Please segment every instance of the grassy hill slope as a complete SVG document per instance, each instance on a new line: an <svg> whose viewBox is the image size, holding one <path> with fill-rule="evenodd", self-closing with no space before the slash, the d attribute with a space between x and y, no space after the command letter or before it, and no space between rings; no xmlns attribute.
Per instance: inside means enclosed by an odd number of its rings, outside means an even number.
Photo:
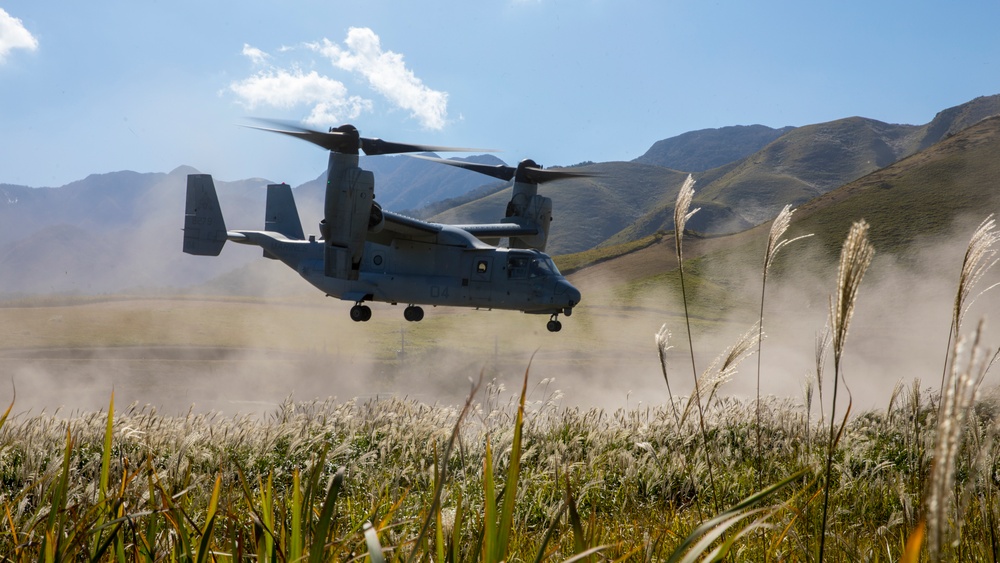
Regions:
<svg viewBox="0 0 1000 563"><path fill-rule="evenodd" d="M813 267L824 268L833 263L851 223L864 218L871 226L870 239L880 255L893 255L905 261L919 243L933 237L948 235L958 229L967 236L977 224L990 214L1000 211L1000 136L1000 116L985 120L927 149L807 202L797 209L786 236L791 237L814 233L807 245L821 250L820 256L828 259ZM665 280L676 267L672 235L658 234L630 243L559 257L558 262L574 282L584 286L611 279L624 286L640 286L654 280ZM711 237L686 237L685 257L693 260L693 265L711 263L726 266L713 269L713 283L721 283L727 269L759 268L770 227L768 223L734 235ZM785 260L816 260L816 253L792 254Z"/></svg>

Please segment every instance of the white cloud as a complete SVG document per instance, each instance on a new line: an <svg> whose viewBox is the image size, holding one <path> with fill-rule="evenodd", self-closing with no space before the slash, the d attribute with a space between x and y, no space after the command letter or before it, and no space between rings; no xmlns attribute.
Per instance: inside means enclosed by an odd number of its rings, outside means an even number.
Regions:
<svg viewBox="0 0 1000 563"><path fill-rule="evenodd" d="M430 89L406 67L402 55L391 51L382 51L379 37L369 28L351 28L345 41L346 49L325 39L322 43L308 45L313 49L329 58L336 67L359 74L366 78L370 86L398 107L408 110L425 128L440 129L445 126L447 115L447 93Z"/></svg>
<svg viewBox="0 0 1000 563"><path fill-rule="evenodd" d="M292 108L299 105L311 105L312 108L306 122L315 125L324 125L358 117L364 111L370 111L372 106L371 102L357 96L349 95L345 86L341 83L312 71L307 74L298 69L288 70L279 69L261 71L250 77L230 85L230 90L234 92L248 109L252 110L261 105L285 109Z"/></svg>
<svg viewBox="0 0 1000 563"><path fill-rule="evenodd" d="M258 48L245 43L241 52L257 66L268 67L243 80L230 84L229 88L249 111L261 106L288 109L303 105L312 107L305 123L320 126L325 126L348 119L354 119L364 111L371 111L372 102L349 94L343 83L312 71L307 74L297 68L283 69L270 66L271 55ZM289 49L284 47L279 50L283 53Z"/></svg>
<svg viewBox="0 0 1000 563"><path fill-rule="evenodd" d="M261 50L248 44L244 44L242 52L243 55L248 57L256 65L261 65L265 63L269 57L268 54Z"/></svg>
<svg viewBox="0 0 1000 563"><path fill-rule="evenodd" d="M9 15L6 11L0 8L0 63L2 63L7 55L11 50L20 48L32 51L36 50L38 46L38 41L23 25L22 21Z"/></svg>
<svg viewBox="0 0 1000 563"><path fill-rule="evenodd" d="M374 110L372 101L356 95L350 95L344 83L312 71L305 73L300 68L312 68L314 61L300 61L282 66L274 63L272 55L245 43L241 53L263 70L243 80L230 84L229 88L249 110L261 105L284 109L305 105L312 106L307 122L316 125L325 125L358 117L361 113ZM427 129L442 129L446 123L448 93L430 89L406 67L402 55L382 50L379 38L372 30L365 28L350 28L343 47L326 39L321 42L304 45L307 49L328 58L335 68L362 76L371 88L386 98L392 105L407 110ZM294 57L295 48L282 46L278 51L283 58Z"/></svg>

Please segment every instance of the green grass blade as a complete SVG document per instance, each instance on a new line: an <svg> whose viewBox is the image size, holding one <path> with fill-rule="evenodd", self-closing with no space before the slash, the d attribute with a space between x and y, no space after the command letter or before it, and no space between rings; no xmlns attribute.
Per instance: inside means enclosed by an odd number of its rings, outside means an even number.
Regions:
<svg viewBox="0 0 1000 563"><path fill-rule="evenodd" d="M293 474L292 503L291 516L291 531L289 540L288 555L289 560L297 562L300 561L303 555L303 548L305 544L302 526L303 502L299 469L294 469Z"/></svg>
<svg viewBox="0 0 1000 563"><path fill-rule="evenodd" d="M16 389L15 387L13 394L12 400L8 407L0 418L0 429L2 429L11 411L13 406L16 399Z"/></svg>
<svg viewBox="0 0 1000 563"><path fill-rule="evenodd" d="M440 507L438 507L435 516L436 525L435 540L435 553L437 557L436 561L445 562L445 549L446 549L442 516Z"/></svg>
<svg viewBox="0 0 1000 563"><path fill-rule="evenodd" d="M585 533L582 526L582 522L576 507L576 504L571 491L571 487L567 473L566 486L566 499L565 504L568 509L571 526L573 531L574 543L574 554L579 554L587 549L587 543Z"/></svg>
<svg viewBox="0 0 1000 563"><path fill-rule="evenodd" d="M545 551L548 544L558 525L563 513L567 510L568 505L564 502L553 517L551 522L543 536L542 541L537 551L534 563L542 563L545 556Z"/></svg>
<svg viewBox="0 0 1000 563"><path fill-rule="evenodd" d="M95 524L95 529L100 529L106 520L107 512L104 507L107 501L107 492L109 487L110 459L112 446L113 430L114 402L114 391L112 391L108 411L103 446L99 479L98 502L98 513ZM93 559L97 559L97 551L102 543L100 533L94 537L94 542L91 554ZM118 528L114 528L114 533L117 534Z"/></svg>
<svg viewBox="0 0 1000 563"><path fill-rule="evenodd" d="M58 480L51 492L50 510L47 518L44 544L43 548L47 559L50 555L54 558L61 559L61 555L58 548L58 541L62 536L62 530L66 516L65 512L70 471L70 464L73 444L70 429L67 427L63 462Z"/></svg>
<svg viewBox="0 0 1000 563"><path fill-rule="evenodd" d="M721 533L744 517L743 511L764 500L797 480L810 471L807 467L798 471L781 481L748 497L733 507L712 519L705 522L692 532L673 553L667 563L679 563L683 560L687 561L685 554L704 536L715 530ZM694 549L693 553L700 553Z"/></svg>
<svg viewBox="0 0 1000 563"><path fill-rule="evenodd" d="M489 438L487 435L484 458L484 510L483 539L484 563L497 563L500 559L497 554L496 542L497 538L497 513L495 484L493 474L493 467L492 450Z"/></svg>
<svg viewBox="0 0 1000 563"><path fill-rule="evenodd" d="M274 522L273 503L274 499L273 494L273 472L269 473L266 485L260 484L260 507L262 523L265 529L263 545L258 547L258 560L267 563L271 561L274 551Z"/></svg>
<svg viewBox="0 0 1000 563"><path fill-rule="evenodd" d="M530 363L525 372L515 423L514 434L504 491L502 510L500 516L497 543L498 555L497 559L502 560L506 559L508 545L513 524L513 513L517 496L518 482L520 474L520 463L522 443L522 431Z"/></svg>
<svg viewBox="0 0 1000 563"><path fill-rule="evenodd" d="M364 522L363 529L369 556L371 563L386 563L386 560L382 551L382 547L376 531L370 522Z"/></svg>
<svg viewBox="0 0 1000 563"><path fill-rule="evenodd" d="M216 519L216 515L221 485L221 474L216 476L215 483L206 516L206 521L205 525L201 531L201 538L196 558L196 563L203 563L206 561L211 549L211 539Z"/></svg>
<svg viewBox="0 0 1000 563"><path fill-rule="evenodd" d="M747 512L727 513L728 515L722 519L713 519L717 523L713 528L704 531L696 543L694 543L684 556L678 563L693 563L703 556L704 552L718 539L735 525L739 522L755 514L768 510L768 508L760 508ZM703 557L707 561L714 561L720 550L717 549Z"/></svg>
<svg viewBox="0 0 1000 563"><path fill-rule="evenodd" d="M324 552L327 538L332 527L332 521L336 502L343 482L345 469L342 467L336 471L335 475L331 477L327 490L326 497L321 508L320 518L314 533L312 546L309 555L309 559L310 563L319 563L325 560Z"/></svg>
<svg viewBox="0 0 1000 563"><path fill-rule="evenodd" d="M451 561L454 563L459 563L461 559L460 547L461 545L461 533L464 517L464 510L462 489L458 488L457 494L455 516L454 524L452 532L451 545Z"/></svg>

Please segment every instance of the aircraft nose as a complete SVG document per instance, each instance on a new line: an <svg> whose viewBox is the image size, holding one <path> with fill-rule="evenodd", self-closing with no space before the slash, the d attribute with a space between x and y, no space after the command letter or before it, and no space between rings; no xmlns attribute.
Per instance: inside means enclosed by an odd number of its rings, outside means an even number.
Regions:
<svg viewBox="0 0 1000 563"><path fill-rule="evenodd" d="M581 292L566 280L561 280L556 283L555 294L565 298L570 307L574 306L579 303L581 299Z"/></svg>

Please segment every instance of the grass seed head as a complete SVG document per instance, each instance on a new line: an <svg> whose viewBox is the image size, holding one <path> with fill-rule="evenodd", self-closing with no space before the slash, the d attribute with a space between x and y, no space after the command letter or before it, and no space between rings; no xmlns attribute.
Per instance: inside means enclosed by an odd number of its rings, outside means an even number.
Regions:
<svg viewBox="0 0 1000 563"><path fill-rule="evenodd" d="M873 258L874 250L868 238L869 225L863 220L854 223L843 245L839 265L835 298L831 300L830 323L832 327L832 340L835 359L838 363L843 351L851 318L854 311L858 291L864 275Z"/></svg>

